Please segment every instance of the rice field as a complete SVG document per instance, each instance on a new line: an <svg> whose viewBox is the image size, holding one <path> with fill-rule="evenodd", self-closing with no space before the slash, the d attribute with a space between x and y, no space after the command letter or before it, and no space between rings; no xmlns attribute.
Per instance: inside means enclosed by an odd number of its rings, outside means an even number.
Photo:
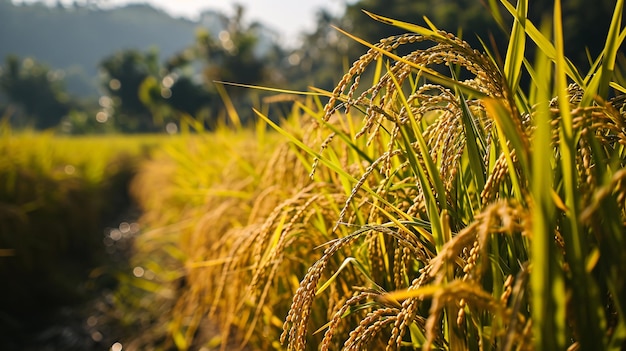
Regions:
<svg viewBox="0 0 626 351"><path fill-rule="evenodd" d="M521 0L516 7L503 3L515 20L506 57L500 63L483 48L473 48L451 34L370 14L375 19L404 29L409 33L372 44L361 42L370 49L349 69L332 92L317 91L294 103L291 115L277 125L264 112L256 111L261 125L268 124L281 136L269 146L264 139L226 137L225 154L215 155L211 148L169 159L175 179L181 179L167 199L185 199L176 207L184 220L169 224L170 249L151 248L177 258L178 283L167 329L177 349L229 349L236 346L258 349L318 350L407 349L439 350L622 349L626 338L623 320L625 192L624 78L615 63L626 32L621 25L623 2L618 1L602 57L594 62L590 72L580 72L563 57L559 5L550 26L537 27L524 19L528 4ZM418 44L425 47L397 57L396 48ZM148 169L138 177L144 185L157 173ZM154 193L145 200L155 204L171 203ZM536 57L526 57L525 41L536 49ZM198 165L219 163L192 176ZM522 86L522 74L531 78L529 87Z"/></svg>
<svg viewBox="0 0 626 351"><path fill-rule="evenodd" d="M49 318L63 308L78 308L92 299L102 290L116 284L117 278L103 242L104 236L103 229L128 212L132 204L127 188L139 165L140 160L147 160L155 147L174 140L159 136L143 136L139 137L117 136L62 137L47 133L11 130L7 124L0 125L0 251L0 279L6 284L0 292L1 328L0 348L18 348L22 341L31 342L39 329L62 325L62 321L48 322Z"/></svg>
<svg viewBox="0 0 626 351"><path fill-rule="evenodd" d="M514 20L506 55L499 60L486 48L473 48L455 35L438 30L432 22L426 27L369 14L374 19L403 29L408 33L366 44L367 50L344 74L333 91L311 90L293 101L291 112L278 121L265 106L256 109L257 125L231 128L223 126L211 133L199 133L175 143L161 143L139 167L129 189L142 210L141 225L149 229L136 239L132 265L154 273L155 277L134 284L139 290L119 288L116 297L121 310L147 317L137 326L144 334L121 341L127 350L382 350L418 349L427 350L621 350L626 344L625 302L626 232L626 85L619 48L626 37L622 22L624 0L617 1L602 56L592 59L590 72L581 72L563 56L560 1L556 2L550 23L534 24L527 20L528 2L500 3ZM400 47L416 49L401 57L395 54ZM231 109L231 121L239 121Z"/></svg>

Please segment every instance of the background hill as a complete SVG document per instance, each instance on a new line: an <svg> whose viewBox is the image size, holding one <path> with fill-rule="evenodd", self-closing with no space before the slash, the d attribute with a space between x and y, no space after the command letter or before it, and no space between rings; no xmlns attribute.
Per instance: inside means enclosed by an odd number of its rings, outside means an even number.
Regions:
<svg viewBox="0 0 626 351"><path fill-rule="evenodd" d="M198 23L180 18L173 18L164 12L143 4L136 4L108 10L103 10L93 6L51 7L38 3L27 5L15 5L9 0L0 0L0 59L10 54L22 57L31 57L55 69L64 69L68 92L77 94L90 95L95 93L97 85L96 76L98 63L105 57L122 50L133 49L143 51L153 48L158 51L160 57L167 58L191 45L194 41ZM203 16L202 24L211 23L220 27L219 14L207 11Z"/></svg>

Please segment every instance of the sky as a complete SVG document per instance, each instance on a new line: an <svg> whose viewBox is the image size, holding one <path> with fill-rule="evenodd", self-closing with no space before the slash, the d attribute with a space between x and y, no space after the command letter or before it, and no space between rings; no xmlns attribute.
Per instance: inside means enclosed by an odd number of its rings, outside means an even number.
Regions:
<svg viewBox="0 0 626 351"><path fill-rule="evenodd" d="M234 7L236 3L243 5L246 10L244 21L259 21L278 31L287 42L283 44L295 43L299 33L304 31L309 32L315 29L316 15L319 9L324 8L334 15L342 15L345 8L345 2L354 4L355 0L105 0L101 1L109 5L121 5L133 2L148 3L176 17L183 17L196 20L201 10L214 9L231 16L234 12ZM43 0L43 2L54 4L57 0ZM14 0L14 2L29 2L37 0ZM62 3L72 3L74 0L61 0ZM85 2L78 0L79 3Z"/></svg>

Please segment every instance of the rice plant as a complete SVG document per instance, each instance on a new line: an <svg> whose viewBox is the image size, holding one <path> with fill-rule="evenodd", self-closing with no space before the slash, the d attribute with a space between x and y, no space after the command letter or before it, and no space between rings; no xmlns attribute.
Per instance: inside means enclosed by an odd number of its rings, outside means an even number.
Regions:
<svg viewBox="0 0 626 351"><path fill-rule="evenodd" d="M313 327L325 335L313 349L398 349L403 347L429 349L620 349L624 344L623 300L624 292L623 274L624 190L624 97L610 98L609 88L624 92L624 87L612 77L618 50L626 35L620 24L624 3L618 0L603 52L585 78L563 56L560 1L555 3L553 27L539 30L526 19L527 2L519 1L515 9L507 2L501 2L515 19L504 64L500 67L493 58L446 32L370 15L376 19L407 30L412 33L385 39L372 46L351 68L331 94L319 124L324 127L333 117L350 121L357 112L362 115L360 128L332 130L315 162L323 166L333 162L329 146L339 135L342 141L365 138L366 170L355 180L330 235L335 237L302 279L285 322L281 340L292 350L305 349ZM339 255L354 262L363 278L357 280L334 263ZM393 53L400 46L427 42L432 45L400 57ZM320 298L329 317L327 324L312 323L310 315L318 311ZM367 67L375 66L375 82L357 94ZM534 66L525 55L524 42L528 38L538 51ZM329 286L343 286L341 298L320 297ZM530 92L519 85L522 71L532 77Z"/></svg>
<svg viewBox="0 0 626 351"><path fill-rule="evenodd" d="M529 22L524 23L526 5L522 0L512 13L517 16L504 68L447 33L382 19L418 33L382 41L357 62L335 90L326 111L331 112L336 100L364 110L364 126L359 133L388 147L376 161L397 156L396 168L379 168L385 184L397 183L387 175L415 179L417 193L406 210L389 204L383 213L387 230L371 229L382 247L381 236L393 236L392 249L425 250L424 255L396 254L388 260L380 278L394 276L393 294L384 290L356 292L336 312L321 344L324 350L336 337L334 329L348 310L365 305L361 322L351 330L342 348L359 349L375 340L394 350L405 345L427 349L500 349L523 348L552 349L577 346L583 349L621 347L619 298L624 288L608 275L600 273L601 266L622 269L615 252L603 251L600 244L608 217L593 225L582 214L592 212L591 200L604 187L612 207L614 229L611 240L618 240L623 230L623 204L618 187L624 152L617 142L623 138L621 105L605 101L609 79L603 66L614 59L622 3L618 4L607 47L602 65L593 67L598 74L586 81L566 65L560 46L560 10L555 8L555 48ZM296 296L285 327L289 348L303 349L307 320L293 317L311 305L305 298L311 287L303 284ZM376 84L357 97L352 94L365 65L384 55L396 61ZM525 29L541 51L536 66L531 67L519 52ZM389 52L397 45L425 40L435 42L433 46L398 58ZM533 78L533 90L528 97L519 87L519 73L524 66ZM429 67L443 63L451 69L448 77ZM456 84L459 67L474 77ZM311 284L320 272L311 272L302 281ZM398 225L399 218L419 223ZM551 61L555 63L555 79L551 81ZM407 270L407 259L415 270ZM350 195L357 198L358 187ZM574 82L568 89L566 79Z"/></svg>
<svg viewBox="0 0 626 351"><path fill-rule="evenodd" d="M171 336L178 348L247 346L254 349L325 350L399 349L476 350L622 349L626 340L625 303L626 246L623 236L626 216L625 127L625 83L616 63L626 32L622 27L623 0L617 1L604 48L589 72L580 72L563 55L560 1L556 1L552 22L538 27L526 18L528 2L521 0L514 6L503 0L500 5L513 17L509 45L501 64L487 48L473 48L454 35L437 29L430 21L427 28L370 14L372 18L408 31L373 44L354 39L370 48L350 68L332 92L317 91L304 102L295 101L292 116L279 127L264 112L256 111L260 119L273 126L287 140L270 153L258 143L249 146L228 140L235 157L221 164L226 176L206 183L204 205L185 226L181 256L184 286L173 313ZM201 332L202 326L217 323L221 335L211 339ZM402 56L395 53L400 48L415 48ZM324 106L319 96L329 97Z"/></svg>

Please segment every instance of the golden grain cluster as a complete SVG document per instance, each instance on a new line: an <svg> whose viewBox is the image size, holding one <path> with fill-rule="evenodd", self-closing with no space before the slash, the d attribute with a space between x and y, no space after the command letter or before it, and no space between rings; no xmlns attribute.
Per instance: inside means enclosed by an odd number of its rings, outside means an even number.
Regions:
<svg viewBox="0 0 626 351"><path fill-rule="evenodd" d="M406 349L471 350L590 349L618 349L624 344L624 258L626 135L623 98L603 95L609 88L624 92L624 85L605 67L618 56L613 44L625 37L615 16L603 55L586 78L565 63L558 37L559 10L555 12L556 31L554 44L549 35L519 21L513 27L510 46L520 45L519 33L537 46L536 65L509 49L504 65L449 33L373 16L414 33L380 40L353 64L332 92L319 92L329 100L323 107L318 96L294 102L292 113L279 127L264 113L257 111L261 123L271 124L280 133L237 136L223 130L190 155L169 155L164 158L176 164L163 188L178 189L163 199L164 192L154 193L155 204L176 204L179 225L174 224L168 245L180 258L180 282L169 324L170 336L179 349L247 347L251 349L392 350ZM530 74L530 88L520 85L520 71ZM516 9L508 5L513 17L524 12L523 0ZM149 182L154 173L147 167L141 178ZM397 48L413 48L403 56L396 55ZM146 219L154 212L147 207ZM624 3L616 5L618 15Z"/></svg>

